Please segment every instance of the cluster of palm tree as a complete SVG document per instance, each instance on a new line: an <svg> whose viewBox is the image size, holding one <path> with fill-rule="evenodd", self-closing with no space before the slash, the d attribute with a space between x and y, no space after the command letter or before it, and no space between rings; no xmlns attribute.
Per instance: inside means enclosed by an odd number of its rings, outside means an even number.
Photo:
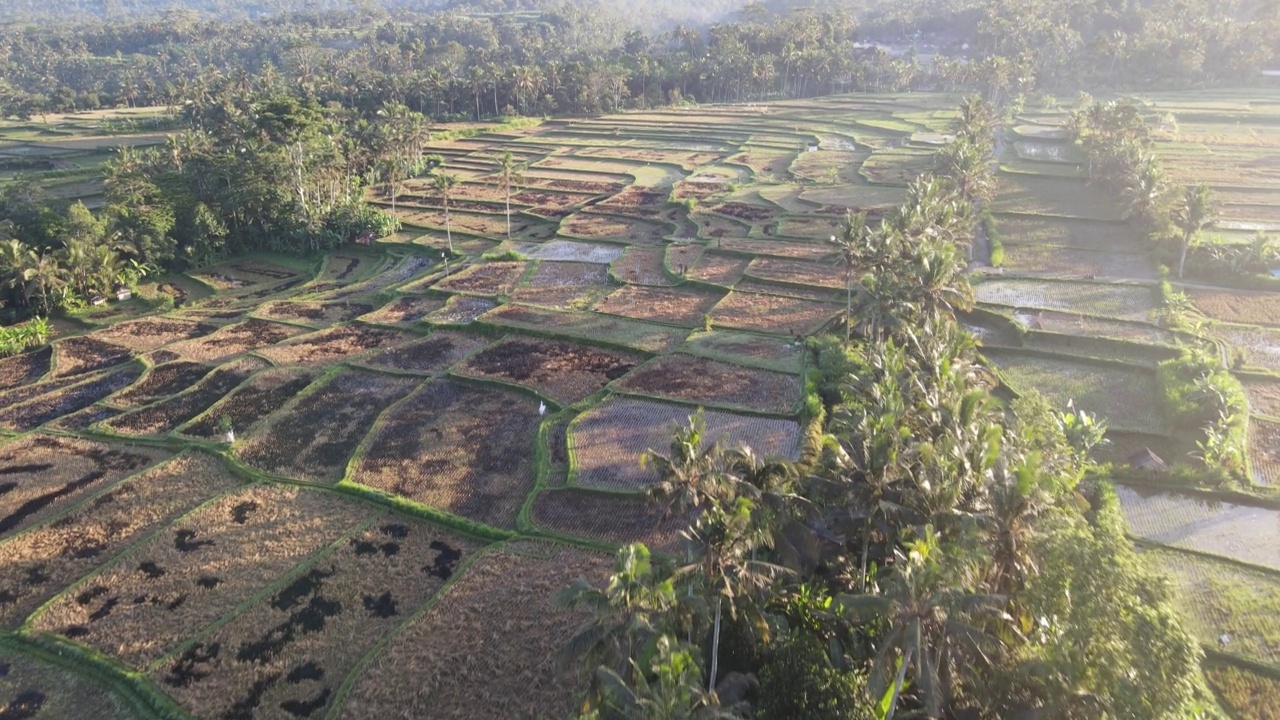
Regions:
<svg viewBox="0 0 1280 720"><path fill-rule="evenodd" d="M1106 187L1121 199L1125 219L1136 223L1158 241L1170 237L1177 246L1177 270L1179 279L1184 277L1189 253L1202 233L1218 216L1212 190L1204 183L1178 187L1170 182L1159 160L1151 151L1151 132L1141 106L1131 101L1093 101L1086 97L1068 119L1069 136L1084 150L1091 180ZM1247 262L1233 263L1229 261L1224 266L1238 275L1266 270ZM1265 241L1259 249L1265 250Z"/></svg>
<svg viewBox="0 0 1280 720"><path fill-rule="evenodd" d="M663 517L687 521L680 549L671 557L654 557L640 545L621 550L617 572L602 591L580 582L563 597L570 606L593 608L593 617L563 652L593 679L586 701L592 717L611 720L729 717L885 720L892 718L1190 718L1208 697L1198 676L1198 647L1177 624L1159 581L1141 565L1124 534L1113 495L1097 478L1090 451L1105 440L1106 424L1074 408L1055 408L1036 395L1005 402L953 313L973 303L959 247L972 235L972 205L949 179L923 178L912 184L905 203L873 229L862 215L851 218L840 253L859 273L848 341L825 337L811 342L822 400L820 438L799 463L758 458L750 449L708 437L699 415L675 432L669 451L644 456L659 478L648 493ZM1075 552L1089 546L1097 559Z"/></svg>
<svg viewBox="0 0 1280 720"><path fill-rule="evenodd" d="M73 307L99 297L105 297L119 288L133 285L153 269L137 260L136 251L106 219L99 219L80 202L71 206L60 222L57 245L38 249L12 236L0 242L0 288L16 306L32 308L46 315L55 309Z"/></svg>

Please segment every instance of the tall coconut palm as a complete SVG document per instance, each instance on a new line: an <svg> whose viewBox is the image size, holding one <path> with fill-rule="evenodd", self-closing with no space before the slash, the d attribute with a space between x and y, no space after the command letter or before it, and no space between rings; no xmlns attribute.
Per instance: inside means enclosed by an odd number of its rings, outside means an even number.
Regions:
<svg viewBox="0 0 1280 720"><path fill-rule="evenodd" d="M1144 152L1139 154L1136 164L1121 190L1121 200L1123 208L1123 215L1126 220L1138 219L1147 223L1156 216L1156 212L1164 200L1167 192L1167 179L1158 161L1152 156Z"/></svg>
<svg viewBox="0 0 1280 720"><path fill-rule="evenodd" d="M507 151L502 156L499 163L499 184L504 193L506 210L507 239L511 240L511 196L513 188L523 180L523 172L526 168L526 164L515 160L511 152Z"/></svg>
<svg viewBox="0 0 1280 720"><path fill-rule="evenodd" d="M774 529L767 523L771 518L759 510L756 502L745 494L734 492L707 504L684 536L697 554L693 561L677 570L677 577L690 579L706 592L713 607L711 661L707 687L714 690L718 674L721 629L724 611L728 610L731 617L737 617L738 612L752 608L761 592L770 586L774 579L788 572L783 566L755 559L757 550L773 546Z"/></svg>
<svg viewBox="0 0 1280 720"><path fill-rule="evenodd" d="M836 249L839 262L845 272L846 295L845 332L845 344L849 344L851 337L853 285L854 273L869 244L869 235L872 231L867 224L867 213L861 212L856 214L851 213L847 216L840 234L830 236L829 241Z"/></svg>
<svg viewBox="0 0 1280 720"><path fill-rule="evenodd" d="M615 569L604 589L596 589L584 579L580 579L560 593L556 602L567 609L591 611L591 617L558 653L558 658L564 666L581 659L584 667L592 671L600 665L625 676L629 675L634 662L650 643L665 630L666 617L677 604L676 591L672 580L655 567L649 551L643 544L632 544L621 548L616 555Z"/></svg>
<svg viewBox="0 0 1280 720"><path fill-rule="evenodd" d="M1208 185L1200 183L1185 188L1181 198L1174 210L1173 217L1174 223L1182 232L1182 240L1178 274L1181 279L1184 275L1185 263L1189 248L1196 235L1215 220L1216 214L1212 192Z"/></svg>
<svg viewBox="0 0 1280 720"><path fill-rule="evenodd" d="M607 705L614 715L625 720L739 720L742 716L733 709L721 707L714 692L703 690L698 686L702 671L695 652L691 647L681 645L669 636L661 636L655 644L653 660L645 670L634 661L634 687L617 674L603 667L597 673L597 683L607 694Z"/></svg>
<svg viewBox="0 0 1280 720"><path fill-rule="evenodd" d="M909 672L924 706L919 716L940 720L952 690L965 672L978 674L999 642L994 635L1006 597L969 591L975 584L973 563L968 562L959 548L944 546L931 525L926 527L920 538L907 542L905 552L900 550L892 573L885 579L880 593L840 597L840 606L856 621L877 621L885 624L872 665L869 685L873 697L890 697L885 718L893 719Z"/></svg>
<svg viewBox="0 0 1280 720"><path fill-rule="evenodd" d="M46 316L51 309L50 294L66 287L66 278L64 270L56 258L51 253L41 253L24 271L23 278L25 283L24 294L25 300L29 303L34 298L39 297L41 309Z"/></svg>
<svg viewBox="0 0 1280 720"><path fill-rule="evenodd" d="M675 428L668 452L663 454L649 448L641 457L641 467L657 472L658 480L647 489L646 495L663 507L659 523L672 514L685 516L708 505L712 500L724 493L726 449L718 439L707 443L705 416L699 411L688 417L686 426Z"/></svg>
<svg viewBox="0 0 1280 720"><path fill-rule="evenodd" d="M444 211L448 248L449 252L453 252L450 211L449 203L453 187L457 184L457 177L444 171L442 166L434 176L434 186L441 198Z"/></svg>
<svg viewBox="0 0 1280 720"><path fill-rule="evenodd" d="M38 256L32 249L17 239L11 238L0 242L0 286L13 293L21 295L26 283L25 272L38 261Z"/></svg>

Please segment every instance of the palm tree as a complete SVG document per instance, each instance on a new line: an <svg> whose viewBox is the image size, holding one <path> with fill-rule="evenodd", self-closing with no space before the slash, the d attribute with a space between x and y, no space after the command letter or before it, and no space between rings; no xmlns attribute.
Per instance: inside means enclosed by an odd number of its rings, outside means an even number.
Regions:
<svg viewBox="0 0 1280 720"><path fill-rule="evenodd" d="M730 709L722 708L714 692L702 690L699 686L701 670L697 657L691 648L679 645L673 638L664 635L656 641L654 659L646 672L633 660L634 689L617 674L607 668L597 670L597 683L606 692L610 709L626 720L739 720L742 716Z"/></svg>
<svg viewBox="0 0 1280 720"><path fill-rule="evenodd" d="M849 344L851 337L853 285L854 271L860 260L865 254L871 230L867 224L867 213L861 212L856 214L848 213L840 235L831 235L828 241L836 247L839 260L845 271L846 294L845 335L845 344Z"/></svg>
<svg viewBox="0 0 1280 720"><path fill-rule="evenodd" d="M945 146L936 157L936 171L949 179L962 199L970 203L978 203L988 199L993 191L989 153L989 150L965 138L960 138Z"/></svg>
<svg viewBox="0 0 1280 720"><path fill-rule="evenodd" d="M708 504L683 536L698 555L691 563L677 570L677 577L692 579L714 599L711 658L708 688L714 690L718 673L720 639L723 614L726 604L731 617L754 606L756 597L778 577L789 572L779 565L755 559L757 550L773 546L774 528L770 526L768 515L759 511L757 504L747 493L739 493L736 486L733 492Z"/></svg>
<svg viewBox="0 0 1280 720"><path fill-rule="evenodd" d="M27 270L38 262L38 256L34 251L19 240L11 238L0 242L0 286L11 292L17 292L25 287Z"/></svg>
<svg viewBox="0 0 1280 720"><path fill-rule="evenodd" d="M434 176L434 186L441 197L444 211L448 247L449 253L453 252L449 203L452 190L457 183L457 176L444 172L443 165Z"/></svg>
<svg viewBox="0 0 1280 720"><path fill-rule="evenodd" d="M515 161L511 152L507 151L501 157L499 167L499 183L505 195L506 210L507 240L511 240L511 196L513 187L523 180L522 174L526 167L525 163Z"/></svg>
<svg viewBox="0 0 1280 720"><path fill-rule="evenodd" d="M29 303L33 297L39 296L42 312L47 315L51 309L49 298L50 293L66 287L65 272L61 265L53 255L48 253L42 253L24 270L23 277L25 283L24 300Z"/></svg>
<svg viewBox="0 0 1280 720"><path fill-rule="evenodd" d="M646 490L648 498L661 504L663 508L658 524L672 514L683 516L703 508L723 492L725 449L721 441L705 442L706 427L703 413L699 411L688 417L686 426L675 428L667 455L650 449L641 456L641 467L653 469L658 475L658 480Z"/></svg>
<svg viewBox="0 0 1280 720"><path fill-rule="evenodd" d="M672 579L663 576L654 566L648 549L642 544L632 544L622 548L617 552L615 570L604 589L597 589L581 578L560 593L556 603L571 610L587 609L593 615L557 654L560 662L565 665L580 658L586 668L606 667L621 674L627 674L638 655L663 631L667 616L677 604L676 593Z"/></svg>
<svg viewBox="0 0 1280 720"><path fill-rule="evenodd" d="M1138 218L1147 223L1154 217L1166 194L1167 184L1163 170L1154 157L1146 153L1140 153L1137 163L1121 191L1121 197L1123 208L1123 215L1126 220Z"/></svg>
<svg viewBox="0 0 1280 720"><path fill-rule="evenodd" d="M1183 278L1186 259L1190 245L1195 236L1215 220L1216 212L1212 192L1208 185L1201 183L1185 188L1181 199L1175 209L1173 215L1174 224L1183 232L1179 265L1179 278Z"/></svg>
<svg viewBox="0 0 1280 720"><path fill-rule="evenodd" d="M872 663L870 686L872 697L890 697L885 718L894 718L908 671L924 705L922 716L935 720L940 719L959 672L967 671L976 675L999 642L991 634L994 626L986 620L998 618L1006 597L970 592L965 589L973 584L974 563L967 562L959 548L943 546L932 526L926 526L921 537L906 543L906 551L900 550L893 571L886 579L880 593L840 597L840 606L856 621L878 621L886 624Z"/></svg>

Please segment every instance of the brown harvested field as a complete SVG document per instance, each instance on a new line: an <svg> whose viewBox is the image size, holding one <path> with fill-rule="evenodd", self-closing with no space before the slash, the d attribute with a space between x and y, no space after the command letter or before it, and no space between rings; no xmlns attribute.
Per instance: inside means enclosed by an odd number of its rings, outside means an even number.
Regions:
<svg viewBox="0 0 1280 720"><path fill-rule="evenodd" d="M0 391L29 385L37 381L47 373L52 365L52 347L46 347L40 349L0 360Z"/></svg>
<svg viewBox="0 0 1280 720"><path fill-rule="evenodd" d="M528 287L549 287L553 288L609 285L611 281L609 277L608 266L600 263L567 261L543 260L524 284Z"/></svg>
<svg viewBox="0 0 1280 720"><path fill-rule="evenodd" d="M96 378L102 378L106 372L88 376L74 376L22 385L0 392L0 412L7 409L41 396L56 392L65 388ZM137 374L141 373L140 367Z"/></svg>
<svg viewBox="0 0 1280 720"><path fill-rule="evenodd" d="M263 356L278 365L318 365L346 359L373 350L396 344L410 337L397 331L360 325L344 325L293 338L288 341L257 351Z"/></svg>
<svg viewBox="0 0 1280 720"><path fill-rule="evenodd" d="M831 235L841 233L843 218L839 216L824 217L810 216L796 216L785 216L778 221L776 235L803 239L816 238L827 238Z"/></svg>
<svg viewBox="0 0 1280 720"><path fill-rule="evenodd" d="M509 303L484 314L484 324L545 334L553 332L559 336L591 342L599 342L622 346L649 353L669 352L682 344L687 334L686 329L593 312L560 311Z"/></svg>
<svg viewBox="0 0 1280 720"><path fill-rule="evenodd" d="M445 584L481 543L457 537L422 522L387 513L271 596L255 605L227 625L163 665L151 677L196 717L321 717L336 698L337 689L367 651L407 619Z"/></svg>
<svg viewBox="0 0 1280 720"><path fill-rule="evenodd" d="M316 282L350 282L368 275L382 262L382 258L359 254L334 253L328 256L323 267L315 279Z"/></svg>
<svg viewBox="0 0 1280 720"><path fill-rule="evenodd" d="M814 286L770 281L748 277L735 284L734 291L741 293L753 293L767 295L776 295L832 303L842 307L846 299L845 292L831 288L823 288Z"/></svg>
<svg viewBox="0 0 1280 720"><path fill-rule="evenodd" d="M603 238L649 245L657 245L668 232L665 226L633 218L593 213L582 211L569 216L561 222L560 233L566 236L590 239Z"/></svg>
<svg viewBox="0 0 1280 720"><path fill-rule="evenodd" d="M706 212L696 211L689 215L697 226L699 236L705 239L711 239L714 247L716 241L725 239L746 237L750 233L752 226L736 220Z"/></svg>
<svg viewBox="0 0 1280 720"><path fill-rule="evenodd" d="M6 537L33 525L63 510L86 496L169 456L162 451L142 448L129 448L67 437L32 435L0 445L0 498L0 537Z"/></svg>
<svg viewBox="0 0 1280 720"><path fill-rule="evenodd" d="M450 298L443 307L428 314L425 318L428 323L444 325L466 325L499 306L495 301L485 298L458 295Z"/></svg>
<svg viewBox="0 0 1280 720"><path fill-rule="evenodd" d="M757 258L751 262L746 271L748 276L765 280L836 289L845 289L844 271L834 263L823 263L773 258Z"/></svg>
<svg viewBox="0 0 1280 720"><path fill-rule="evenodd" d="M184 359L199 362L213 362L272 345L306 332L303 328L257 319L250 320L225 327L216 332L201 338L177 343L166 349L176 352Z"/></svg>
<svg viewBox="0 0 1280 720"><path fill-rule="evenodd" d="M1263 485L1280 485L1280 423L1250 417L1249 424L1249 459L1254 482Z"/></svg>
<svg viewBox="0 0 1280 720"><path fill-rule="evenodd" d="M797 260L824 261L833 259L830 247L819 242L803 242L766 239L727 238L717 243L718 248L739 253L776 258L789 258Z"/></svg>
<svg viewBox="0 0 1280 720"><path fill-rule="evenodd" d="M0 712L6 717L21 720L51 720L59 718L84 718L86 708L92 708L92 720L135 720L140 716L137 706L123 696L110 690L88 674L9 647L0 647L0 666L6 670L0 690Z"/></svg>
<svg viewBox="0 0 1280 720"><path fill-rule="evenodd" d="M486 262L466 268L447 277L434 284L435 289L448 292L477 294L490 296L509 294L524 274L528 266L527 262Z"/></svg>
<svg viewBox="0 0 1280 720"><path fill-rule="evenodd" d="M741 279L750 261L749 259L736 256L720 254L713 251L705 252L688 274L689 279L730 287Z"/></svg>
<svg viewBox="0 0 1280 720"><path fill-rule="evenodd" d="M267 370L255 376L247 384L225 396L195 421L181 430L182 434L199 438L221 438L223 432L218 428L221 418L228 417L236 433L245 434L257 423L285 404L314 381L317 376L317 371L297 368Z"/></svg>
<svg viewBox="0 0 1280 720"><path fill-rule="evenodd" d="M1210 333L1229 345L1232 351L1240 352L1247 366L1264 368L1273 371L1280 370L1280 331L1255 327L1220 324L1211 325Z"/></svg>
<svg viewBox="0 0 1280 720"><path fill-rule="evenodd" d="M476 521L503 528L513 528L516 516L534 482L534 445L540 419L535 398L489 387L442 379L426 384L385 416L353 470L351 480Z"/></svg>
<svg viewBox="0 0 1280 720"><path fill-rule="evenodd" d="M661 508L651 500L637 495L596 492L568 488L541 492L533 503L531 518L534 525L551 532L620 545L641 542L654 551L675 555L680 547L681 539L680 532L688 527L688 519L672 514L664 515Z"/></svg>
<svg viewBox="0 0 1280 720"><path fill-rule="evenodd" d="M581 576L596 586L603 582L613 563L609 557L576 549L564 549L552 557L529 557L498 550L482 555L427 613L403 631L357 681L340 717L353 720L381 717L503 718L507 720L529 720L570 715L579 684L575 677L558 670L552 656L573 634L585 618L557 608L553 597Z"/></svg>
<svg viewBox="0 0 1280 720"><path fill-rule="evenodd" d="M1280 679L1256 673L1224 663L1215 663L1205 669L1205 677L1209 685L1218 695L1224 707L1228 709L1237 720L1277 720L1280 716Z"/></svg>
<svg viewBox="0 0 1280 720"><path fill-rule="evenodd" d="M1280 419L1280 379L1264 379L1254 376L1241 378L1247 393L1250 409L1253 413L1266 415L1273 418Z"/></svg>
<svg viewBox="0 0 1280 720"><path fill-rule="evenodd" d="M471 357L455 371L465 375L509 382L532 388L562 405L570 405L598 391L644 361L644 357L638 354L567 341L511 336Z"/></svg>
<svg viewBox="0 0 1280 720"><path fill-rule="evenodd" d="M666 272L664 266L665 250L660 247L629 247L610 267L612 274L621 281L630 284L658 286L675 286L678 281L670 277Z"/></svg>
<svg viewBox="0 0 1280 720"><path fill-rule="evenodd" d="M372 517L369 507L334 494L281 485L257 485L224 496L170 526L102 571L67 591L34 618L34 629L63 635L112 656L131 668L141 668L175 650L180 642L272 584L312 554Z"/></svg>
<svg viewBox="0 0 1280 720"><path fill-rule="evenodd" d="M85 409L65 415L48 423L48 428L73 432L87 429L92 425L119 415L122 411L113 408L97 405L91 405Z"/></svg>
<svg viewBox="0 0 1280 720"><path fill-rule="evenodd" d="M632 186L593 206L594 211L605 213L614 213L622 215L653 219L661 216L670 210L667 202L668 194L664 191L658 191Z"/></svg>
<svg viewBox="0 0 1280 720"><path fill-rule="evenodd" d="M802 371L805 358L805 350L792 341L777 337L722 330L713 330L709 332L696 332L689 337L681 352L717 359L726 359L739 364L797 374Z"/></svg>
<svg viewBox="0 0 1280 720"><path fill-rule="evenodd" d="M402 326L411 326L415 325L425 318L428 314L444 306L445 300L441 298L414 296L405 296L395 299L384 306L359 318L363 322L374 324Z"/></svg>
<svg viewBox="0 0 1280 720"><path fill-rule="evenodd" d="M122 369L85 378L78 384L41 395L37 398L23 404L0 409L0 426L21 431L30 430L66 415L80 411L127 387L141 376L142 368L136 364Z"/></svg>
<svg viewBox="0 0 1280 720"><path fill-rule="evenodd" d="M254 260L242 259L211 267L190 275L219 290L229 290L253 285L277 283L297 278L298 273L290 269L269 263Z"/></svg>
<svg viewBox="0 0 1280 720"><path fill-rule="evenodd" d="M670 445L673 429L687 424L688 417L697 412L694 407L627 397L614 397L584 413L574 422L569 434L575 484L588 488L611 490L642 490L656 480L655 473L640 467L640 457L649 449L666 452ZM777 456L793 459L799 456L800 426L795 421L760 417L716 410L705 410L706 442L724 439L733 444L745 442L763 457Z"/></svg>
<svg viewBox="0 0 1280 720"><path fill-rule="evenodd" d="M659 288L628 285L614 292L597 304L594 309L599 312L687 327L701 326L705 317L723 296L704 292L673 288Z"/></svg>
<svg viewBox="0 0 1280 720"><path fill-rule="evenodd" d="M227 364L213 371L195 386L191 391L141 409L130 412L106 422L106 426L117 432L130 435L163 435L202 413L256 373L268 367L267 362L251 357L246 357Z"/></svg>
<svg viewBox="0 0 1280 720"><path fill-rule="evenodd" d="M523 286L516 289L511 295L512 301L529 305L562 310L588 308L603 298L612 288L608 286L581 286L535 287Z"/></svg>
<svg viewBox="0 0 1280 720"><path fill-rule="evenodd" d="M54 377L62 377L96 371L121 363L131 357L132 353L128 348L91 337L84 336L70 338L54 343Z"/></svg>
<svg viewBox="0 0 1280 720"><path fill-rule="evenodd" d="M137 382L112 398L112 405L128 408L142 406L183 391L193 386L211 372L213 368L204 364L182 361L160 364L152 368Z"/></svg>
<svg viewBox="0 0 1280 720"><path fill-rule="evenodd" d="M440 373L488 344L490 339L456 331L441 330L433 333L426 338L385 350L364 360L362 364L381 369L428 375Z"/></svg>
<svg viewBox="0 0 1280 720"><path fill-rule="evenodd" d="M374 310L373 306L360 303L336 302L325 303L300 301L282 301L267 304L256 310L254 314L265 318L287 322L317 326L326 326L349 321L359 316Z"/></svg>
<svg viewBox="0 0 1280 720"><path fill-rule="evenodd" d="M137 352L148 352L177 341L201 337L217 330L217 325L158 317L123 322L106 329L95 331L89 337L128 348Z"/></svg>
<svg viewBox="0 0 1280 720"><path fill-rule="evenodd" d="M724 203L708 208L709 211L728 216L749 224L757 224L770 222L776 220L780 214L780 210L774 207L733 201Z"/></svg>
<svg viewBox="0 0 1280 720"><path fill-rule="evenodd" d="M1240 291L1188 289L1187 293L1197 308L1207 316L1215 320L1226 322L1253 325L1280 326L1280 294Z"/></svg>
<svg viewBox="0 0 1280 720"><path fill-rule="evenodd" d="M269 420L236 445L236 454L249 465L271 473L313 482L333 483L342 479L351 456L380 413L412 391L418 380L359 370L344 370L289 406L272 415Z"/></svg>
<svg viewBox="0 0 1280 720"><path fill-rule="evenodd" d="M792 413L801 395L802 385L799 376L745 367L700 357L678 353L656 358L613 385L619 390L697 403L727 405L782 415Z"/></svg>
<svg viewBox="0 0 1280 720"><path fill-rule="evenodd" d="M804 299L734 291L718 304L711 313L713 323L718 326L788 335L806 336L815 332L840 312L840 306Z"/></svg>
<svg viewBox="0 0 1280 720"><path fill-rule="evenodd" d="M685 275L697 265L703 256L706 249L704 245L693 243L674 243L666 247L665 259L666 265L674 272L680 275Z"/></svg>
<svg viewBox="0 0 1280 720"><path fill-rule="evenodd" d="M213 457L199 453L191 453L162 464L120 483L88 504L53 522L15 537L0 545L0 564L6 569L0 580L0 624L13 628L43 602L154 529L169 523L205 501L239 486L241 482Z"/></svg>
<svg viewBox="0 0 1280 720"><path fill-rule="evenodd" d="M770 179L785 180L789 175L789 168L798 153L755 147L729 158L727 162L748 166L759 179L764 180Z"/></svg>

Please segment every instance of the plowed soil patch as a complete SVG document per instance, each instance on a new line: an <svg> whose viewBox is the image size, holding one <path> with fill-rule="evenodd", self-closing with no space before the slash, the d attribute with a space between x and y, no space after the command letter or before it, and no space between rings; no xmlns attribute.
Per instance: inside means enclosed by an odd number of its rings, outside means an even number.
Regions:
<svg viewBox="0 0 1280 720"><path fill-rule="evenodd" d="M493 378L533 388L564 405L571 404L592 394L645 360L638 354L564 341L514 337L505 340L471 357L459 370L463 374L483 378Z"/></svg>

